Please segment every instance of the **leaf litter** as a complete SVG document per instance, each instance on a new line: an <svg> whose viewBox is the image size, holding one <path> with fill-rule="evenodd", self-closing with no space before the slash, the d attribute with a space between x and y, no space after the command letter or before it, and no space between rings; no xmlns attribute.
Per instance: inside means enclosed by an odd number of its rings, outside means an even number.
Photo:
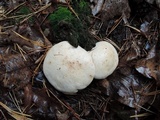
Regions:
<svg viewBox="0 0 160 120"><path fill-rule="evenodd" d="M98 1L94 0L90 1L80 0L73 1L69 0L65 1L27 1L19 0L14 2L3 0L0 3L0 83L0 119L32 119L41 120L39 119L72 120L78 119L85 120L91 119L102 120L108 120L112 119L117 120L121 119L124 120L128 119L139 120L147 120L151 119L156 120L160 119L159 113L160 109L159 104L160 97L159 84L160 76L159 53L160 45L159 34L160 25L159 22L159 7L158 2L151 4L145 1L129 0L106 0ZM86 49L91 49L94 45L96 41L106 40L115 45L119 53L119 57L120 61L118 66L114 73L105 79L97 81L95 79L88 88L80 91L75 95L64 95L53 88L46 79L42 71L42 63L47 51L52 45L64 40L68 40L75 46L80 45ZM66 22L63 17L59 18L61 24L56 23L57 31L55 31L53 21L47 17L51 14L54 16L59 6L65 8L70 15L72 20ZM78 28L74 25L77 21L79 25ZM80 38L84 39L82 42Z"/></svg>

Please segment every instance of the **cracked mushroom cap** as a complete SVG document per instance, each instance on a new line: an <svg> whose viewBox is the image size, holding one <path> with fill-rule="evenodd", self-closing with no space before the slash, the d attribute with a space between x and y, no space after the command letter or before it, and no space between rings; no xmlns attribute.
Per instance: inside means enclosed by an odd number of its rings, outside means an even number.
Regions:
<svg viewBox="0 0 160 120"><path fill-rule="evenodd" d="M94 78L99 79L103 79L107 77L108 76L113 73L113 72L116 68L118 64L119 58L118 59L118 54L116 50L110 43L105 41L100 41L102 42L97 42L95 47L90 51L90 55L92 56L93 62L94 62L96 71L95 74Z"/></svg>
<svg viewBox="0 0 160 120"><path fill-rule="evenodd" d="M67 41L63 41L53 46L48 52L45 58L43 65L43 71L46 77L50 83L52 85L58 90L66 94L73 94L77 92L79 90L86 88L92 81L94 77L95 73L95 67L91 57L89 53L85 50L79 46L76 48L70 45Z"/></svg>

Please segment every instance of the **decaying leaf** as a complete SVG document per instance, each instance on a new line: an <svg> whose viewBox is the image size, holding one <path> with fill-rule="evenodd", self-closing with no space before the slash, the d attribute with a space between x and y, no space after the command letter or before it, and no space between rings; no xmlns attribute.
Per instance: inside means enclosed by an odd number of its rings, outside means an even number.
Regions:
<svg viewBox="0 0 160 120"><path fill-rule="evenodd" d="M45 41L42 34L38 31L38 32L34 29L39 29L37 28L31 27L24 24L24 25L19 26L19 28L15 28L11 30L6 31L6 34L1 35L0 38L0 43L1 47L3 44L3 46L8 44L13 45L15 43L16 43L22 47L27 52L28 52L32 50L36 51L41 50L42 47L44 47L44 41ZM19 29L17 31L13 30L15 29Z"/></svg>
<svg viewBox="0 0 160 120"><path fill-rule="evenodd" d="M136 39L134 39L131 41L126 42L126 44L121 48L122 52L120 54L120 59L119 66L127 66L125 65L131 66L131 67L135 65L135 61L138 61L136 60L146 55L145 50L146 42L145 44L144 39L142 43L142 41L135 38Z"/></svg>
<svg viewBox="0 0 160 120"><path fill-rule="evenodd" d="M126 42L126 44L121 48L124 53L121 53L120 56L119 68L108 78L107 79L102 81L102 85L107 87L104 87L105 93L110 96L114 98L120 102L128 106L137 108L136 107L136 104L144 105L143 104L148 101L149 97L143 101L143 97L145 96L141 96L141 93L136 93L136 91L147 92L148 92L147 89L150 90L147 87L144 91L141 89L152 83L145 83L143 80L144 78L136 73L134 72L136 71L131 68L135 65L135 62L133 61L137 61L138 58L143 56L143 49L144 45L142 44L138 44L142 42L139 40L134 39L132 42Z"/></svg>
<svg viewBox="0 0 160 120"><path fill-rule="evenodd" d="M21 88L25 86L31 79L33 74L34 65L34 61L38 59L40 55L39 53L44 45L44 37L40 31L37 31L35 27L32 27L25 24L23 24L10 30L6 30L6 34L0 35L0 47L1 45L0 52L0 68L1 66L0 75L0 81L4 83L2 84L6 87L11 88ZM38 53L35 55L31 55L31 51L33 53ZM9 46L7 47L3 47L7 45ZM30 55L30 56L27 54L28 52ZM17 48L14 47L16 46Z"/></svg>
<svg viewBox="0 0 160 120"><path fill-rule="evenodd" d="M135 67L138 72L142 74L148 78L151 78L149 79L154 78L156 80L158 85L160 85L160 56L159 58L160 54L160 40L158 40L157 45L152 48L149 52L147 56L147 57L137 61L136 65Z"/></svg>
<svg viewBox="0 0 160 120"><path fill-rule="evenodd" d="M21 88L27 84L31 79L32 75L31 69L28 67L31 67L32 63L28 56L22 56L21 54L9 54L11 55L3 56L5 55L0 55L0 81L4 83L2 84L6 87L11 88L15 87L16 88ZM25 57L25 59L23 58Z"/></svg>
<svg viewBox="0 0 160 120"><path fill-rule="evenodd" d="M21 0L1 0L0 3L0 83L0 119L30 119L30 115L35 120L47 119L64 120L86 119L101 120L145 120L150 118L153 120L159 120L160 102L160 91L155 82L159 83L159 57L160 55L158 50L160 47L148 54L148 52L155 42L159 33L159 10L157 6L158 0L90 0L93 4L92 13L94 17L90 15L90 10L88 5L89 0ZM52 45L67 38L72 38L76 44L77 39L80 44L84 48L88 48L89 50L93 47L95 42L107 39L108 38L114 42L119 48L120 62L116 71L105 80L92 82L92 84L85 89L72 96L63 94L55 90L46 80L42 71L42 64L45 54L50 46L45 43L48 38ZM48 19L51 13L55 13L59 6L67 8L76 19L78 18L78 22L72 22L74 23L72 27L70 27L70 22L66 23L57 20L57 24L52 24L50 20ZM93 29L96 33L93 35L88 33L88 29ZM64 17L64 12L62 12L61 16L53 16L53 18L58 17ZM143 73L139 72L137 68L142 68ZM60 29L53 29L58 24ZM124 21L126 24L128 19L129 26L124 25ZM100 89L97 85L97 82L102 86ZM17 113L12 111L21 111ZM151 5L147 3L151 1ZM36 74L40 72L40 76ZM6 106L7 106L11 109L9 110ZM154 119L156 115L157 119Z"/></svg>
<svg viewBox="0 0 160 120"><path fill-rule="evenodd" d="M103 5L104 0L90 0L90 2L94 2L95 6L92 5L91 7L92 11L92 13L94 16L98 13L99 13Z"/></svg>
<svg viewBox="0 0 160 120"><path fill-rule="evenodd" d="M36 88L32 88L32 85L28 84L24 89L24 95L25 95L23 99L24 99L24 103L26 110L26 112L32 114L33 114L35 110L36 111L40 114L44 114L49 115L46 117L56 118L57 111L62 110L62 107L58 101L52 97L49 97L47 94L45 89L44 88L40 89Z"/></svg>
<svg viewBox="0 0 160 120"><path fill-rule="evenodd" d="M101 13L102 21L106 21L111 19L115 17L116 16L120 16L122 15L125 22L125 23L127 22L127 18L131 17L130 16L130 8L128 2L128 0L90 0L90 1L95 3L95 5L96 6L92 7L92 14L95 15L100 12Z"/></svg>
<svg viewBox="0 0 160 120"><path fill-rule="evenodd" d="M138 75L136 71L131 69L132 68L122 67L124 68L120 68L113 73L112 75L107 78L107 80L103 80L101 83L101 85L103 89L102 91L106 94L124 104L128 106L133 108L137 108L137 106L143 106L146 102L150 101L152 97L151 96L147 96L143 95L146 94L154 90L154 85L155 85L153 81L149 80L146 78L140 75Z"/></svg>

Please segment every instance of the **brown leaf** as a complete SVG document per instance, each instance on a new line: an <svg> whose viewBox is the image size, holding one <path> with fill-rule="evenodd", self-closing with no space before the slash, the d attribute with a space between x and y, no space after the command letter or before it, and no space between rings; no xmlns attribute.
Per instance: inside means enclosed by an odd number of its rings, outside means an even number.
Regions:
<svg viewBox="0 0 160 120"><path fill-rule="evenodd" d="M102 21L106 21L111 19L115 17L115 16L119 16L124 15L123 17L129 18L130 16L130 8L128 2L128 0L104 0L106 1L102 0L98 0L100 1L94 0L89 0L95 4L95 6L92 6L92 14L95 15L99 13L100 12L102 17Z"/></svg>
<svg viewBox="0 0 160 120"><path fill-rule="evenodd" d="M57 109L58 111L62 110L62 106L61 105L57 100L52 97L49 97L47 94L45 89L43 88L41 89L37 88L33 88L30 84L26 86L24 90L24 102L27 113L33 114L34 112L34 114L38 113L38 114L42 113L48 115L52 114L52 118L53 117L55 118L57 113Z"/></svg>
<svg viewBox="0 0 160 120"><path fill-rule="evenodd" d="M134 70L133 70L130 68L124 67L126 68L120 68L113 73L112 75L107 78L107 80L103 80L100 84L102 87L102 91L106 94L124 104L130 107L137 108L137 104L138 105L142 106L143 105L151 99L151 96L144 96L144 94L146 94L153 90L154 84L152 81L149 81L144 77L140 75Z"/></svg>
<svg viewBox="0 0 160 120"><path fill-rule="evenodd" d="M27 108L29 108L32 104L33 94L32 87L29 83L28 85L24 87L24 105L26 109L27 112Z"/></svg>
<svg viewBox="0 0 160 120"><path fill-rule="evenodd" d="M30 60L28 56L22 56L21 54L11 54L6 56L0 55L0 81L2 81L4 86L10 88L16 87L17 88L21 88L27 84L31 79L32 76L32 72L30 68L28 67L32 66L32 62ZM23 58L25 57L25 59Z"/></svg>
<svg viewBox="0 0 160 120"><path fill-rule="evenodd" d="M122 52L120 54L120 59L119 66L124 66L129 65L127 66L132 66L135 64L135 60L136 62L138 58L144 56L143 47L142 48L143 44L141 46L137 44L139 43L143 42L142 41L135 39L134 40L126 42L126 46L125 44L122 48Z"/></svg>
<svg viewBox="0 0 160 120"><path fill-rule="evenodd" d="M159 43L160 39L157 43L157 45L152 48L149 52L147 56L147 57L137 61L136 65L135 67L137 71L145 76L145 77L150 78L154 78L157 82L158 85L160 85L160 57L158 56L160 56L159 52L160 54L160 49L159 45L160 41Z"/></svg>

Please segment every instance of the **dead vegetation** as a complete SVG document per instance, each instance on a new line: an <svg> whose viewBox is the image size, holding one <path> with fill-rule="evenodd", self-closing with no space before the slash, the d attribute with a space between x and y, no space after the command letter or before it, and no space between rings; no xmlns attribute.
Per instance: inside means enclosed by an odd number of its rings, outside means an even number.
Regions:
<svg viewBox="0 0 160 120"><path fill-rule="evenodd" d="M43 119L62 120L130 120L159 120L160 105L159 103L160 97L159 93L160 81L160 42L159 38L160 26L159 20L160 10L155 3L151 4L145 1L129 0L129 3L124 0L111 0L103 2L102 11L96 13L96 16L93 16L89 6L95 1L90 2L86 0L77 0L73 1L67 0L53 0L51 3L46 0L15 0L2 0L0 3L0 97L0 119L5 120L9 119L26 120L39 120ZM53 45L64 40L68 41L74 46L80 45L87 50L89 50L94 46L97 41L107 40L116 47L119 54L119 64L114 73L105 79L101 80L94 80L90 86L74 95L65 95L53 88L46 79L42 71L42 66L43 60L48 49ZM54 13L60 9L65 10L61 13L57 13L58 15L56 19ZM51 19L51 13L55 17ZM65 15L71 17L66 19ZM62 9L60 7L66 8Z"/></svg>

